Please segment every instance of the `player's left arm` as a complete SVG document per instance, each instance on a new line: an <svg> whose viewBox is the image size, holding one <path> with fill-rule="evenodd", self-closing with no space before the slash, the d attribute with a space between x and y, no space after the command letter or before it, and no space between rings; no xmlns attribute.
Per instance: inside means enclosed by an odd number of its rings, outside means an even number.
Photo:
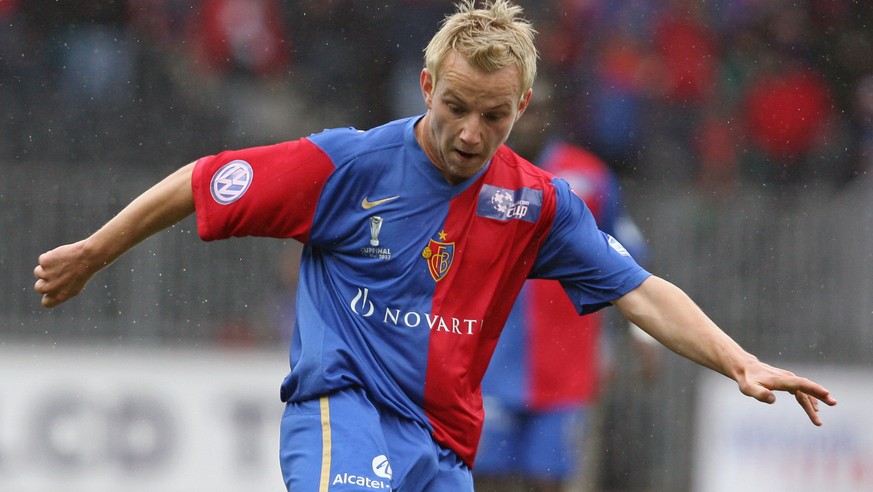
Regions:
<svg viewBox="0 0 873 492"><path fill-rule="evenodd" d="M815 425L822 423L818 415L819 401L832 405L838 403L824 387L806 378L800 377L789 371L765 364L746 351L723 331L680 289L666 280L651 276L635 289L613 303L627 319L640 327L671 350L695 362L718 372L736 381L742 393L767 403L773 403L776 398L774 391L786 391L793 395Z"/></svg>

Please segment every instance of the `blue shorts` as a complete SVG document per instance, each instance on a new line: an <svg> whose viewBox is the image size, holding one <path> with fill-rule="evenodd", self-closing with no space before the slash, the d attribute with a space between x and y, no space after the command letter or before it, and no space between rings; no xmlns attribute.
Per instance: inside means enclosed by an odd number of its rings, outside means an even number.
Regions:
<svg viewBox="0 0 873 492"><path fill-rule="evenodd" d="M317 399L303 402L288 402L282 419L280 443L280 461L285 484L290 492L307 491L352 491L359 492L373 490L448 492L474 491L471 470L456 454L433 441L429 430L418 423L374 405L361 388L348 388Z"/></svg>
<svg viewBox="0 0 873 492"><path fill-rule="evenodd" d="M532 478L555 480L565 480L572 477L577 471L582 459L584 425L586 414L583 406L536 412L505 407L497 400L485 398L485 422L474 468L477 476L501 476L520 475Z"/></svg>

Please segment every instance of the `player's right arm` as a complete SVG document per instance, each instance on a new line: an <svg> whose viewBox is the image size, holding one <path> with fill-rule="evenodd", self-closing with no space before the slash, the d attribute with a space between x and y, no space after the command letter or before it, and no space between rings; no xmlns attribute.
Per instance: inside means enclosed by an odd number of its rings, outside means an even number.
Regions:
<svg viewBox="0 0 873 492"><path fill-rule="evenodd" d="M35 290L42 295L42 305L49 308L59 305L81 292L93 275L139 243L154 234L175 224L194 212L194 202L192 190L192 174L195 163L190 163L173 173L138 197L102 227L87 238L77 242L61 246L40 255L39 263L33 271L36 277Z"/></svg>
<svg viewBox="0 0 873 492"><path fill-rule="evenodd" d="M819 401L832 406L837 403L826 388L806 378L801 377L789 371L765 364L745 350L724 332L678 287L663 279L651 276L635 289L613 303L627 319L640 327L674 352L736 381L742 393L765 403L773 403L776 398L774 391L785 391L793 394L814 425L822 425L818 415Z"/></svg>

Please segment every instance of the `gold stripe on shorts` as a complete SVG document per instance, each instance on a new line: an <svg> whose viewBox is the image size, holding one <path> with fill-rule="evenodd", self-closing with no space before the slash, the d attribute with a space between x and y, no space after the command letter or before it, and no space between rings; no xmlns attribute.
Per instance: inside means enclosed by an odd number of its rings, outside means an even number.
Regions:
<svg viewBox="0 0 873 492"><path fill-rule="evenodd" d="M331 438L330 415L329 403L327 395L320 398L320 405L322 436L322 455L321 474L319 492L327 492L329 488L330 482L331 450Z"/></svg>

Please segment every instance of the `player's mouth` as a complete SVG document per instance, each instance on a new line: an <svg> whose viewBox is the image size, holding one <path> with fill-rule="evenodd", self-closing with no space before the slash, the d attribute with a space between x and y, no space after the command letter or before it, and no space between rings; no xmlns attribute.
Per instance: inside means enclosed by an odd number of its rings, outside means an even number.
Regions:
<svg viewBox="0 0 873 492"><path fill-rule="evenodd" d="M465 152L459 149L455 149L455 152L464 160L472 160L474 159L479 155L476 153Z"/></svg>

